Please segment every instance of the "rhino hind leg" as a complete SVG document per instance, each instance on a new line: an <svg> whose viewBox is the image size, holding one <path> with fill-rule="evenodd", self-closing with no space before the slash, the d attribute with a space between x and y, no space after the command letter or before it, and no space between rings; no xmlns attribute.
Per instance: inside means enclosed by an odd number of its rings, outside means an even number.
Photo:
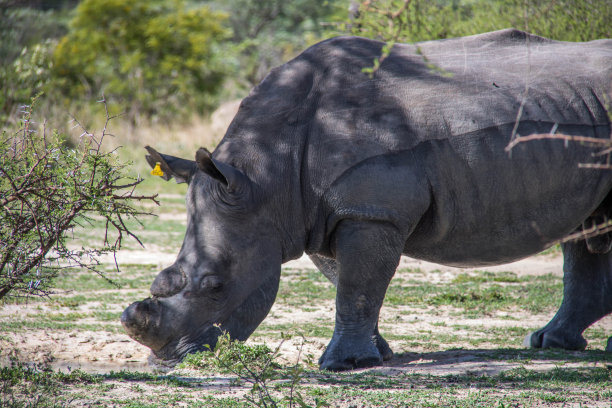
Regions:
<svg viewBox="0 0 612 408"><path fill-rule="evenodd" d="M612 233L604 233L585 239L586 244L589 251L594 254L607 254L612 248ZM607 214L596 213L583 222L582 227L582 231L589 231L602 226L607 226L610 220Z"/></svg>
<svg viewBox="0 0 612 408"><path fill-rule="evenodd" d="M585 329L598 320L612 312L612 250L605 253L598 251L593 251L593 242L588 243L583 240L577 242L563 243L562 247L564 258L564 294L562 303L559 310L550 322L544 327L527 336L525 340L526 345L536 348L560 348L570 350L584 350L587 344L582 334ZM612 336L608 341L607 350L612 352ZM603 247L597 244L598 250Z"/></svg>
<svg viewBox="0 0 612 408"><path fill-rule="evenodd" d="M338 281L338 264L334 259L312 254L309 257L325 277L336 286ZM384 361L388 361L392 358L394 354L387 341L382 336L379 331L377 322L374 332L372 335L372 341L376 346ZM319 365L325 360L325 353L319 358Z"/></svg>

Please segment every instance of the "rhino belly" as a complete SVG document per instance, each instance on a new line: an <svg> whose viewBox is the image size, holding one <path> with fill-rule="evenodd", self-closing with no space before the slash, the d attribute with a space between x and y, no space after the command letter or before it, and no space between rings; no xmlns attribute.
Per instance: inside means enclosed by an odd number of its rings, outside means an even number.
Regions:
<svg viewBox="0 0 612 408"><path fill-rule="evenodd" d="M579 168L579 163L593 162L592 147L575 144L567 146L560 140L542 140L520 144L509 154L504 151L510 132L504 127L473 135L465 135L448 141L430 143L425 164L432 192L431 204L406 242L405 253L411 256L454 266L474 266L507 263L540 252L574 230L595 211L612 187L612 178L609 173L598 170ZM578 126L565 126L561 132L568 134L605 134L609 129L597 129ZM522 134L537 133L542 124L523 124Z"/></svg>

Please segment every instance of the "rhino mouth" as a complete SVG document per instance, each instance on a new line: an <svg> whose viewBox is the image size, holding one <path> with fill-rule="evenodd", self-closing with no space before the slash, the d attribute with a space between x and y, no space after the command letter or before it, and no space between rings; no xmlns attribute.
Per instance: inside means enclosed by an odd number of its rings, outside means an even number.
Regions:
<svg viewBox="0 0 612 408"><path fill-rule="evenodd" d="M166 345L168 341L162 343L159 333L161 326L162 315L161 306L156 298L147 298L142 301L134 302L124 310L121 316L121 322L128 335L140 343L152 349L160 349Z"/></svg>

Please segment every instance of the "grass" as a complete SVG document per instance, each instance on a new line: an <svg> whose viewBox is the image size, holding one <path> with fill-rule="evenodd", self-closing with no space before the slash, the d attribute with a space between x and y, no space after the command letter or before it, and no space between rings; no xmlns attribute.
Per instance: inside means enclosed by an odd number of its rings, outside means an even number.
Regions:
<svg viewBox="0 0 612 408"><path fill-rule="evenodd" d="M58 322L42 318L45 320L20 320L13 322L0 322L0 330L4 332L25 332L33 330L73 331L77 330L82 331L90 331L95 332L104 331L110 333L119 333L124 331L118 323L114 324L84 323L66 322Z"/></svg>
<svg viewBox="0 0 612 408"><path fill-rule="evenodd" d="M590 343L588 351L573 353L555 350L539 351L522 349L520 343L525 335L552 317L562 298L561 276L466 270L451 273L446 269L427 271L415 268L397 270L386 296L380 322L380 330L396 352L394 363L386 369L342 374L324 373L304 365L302 393L309 404L325 402L331 406L405 407L428 407L591 406L612 401L612 353L603 352L610 331L600 325L584 332ZM160 265L125 263L118 274L109 263L104 270L113 283L84 271L67 271L54 281L57 294L48 299L3 300L7 313L0 309L0 356L5 367L0 370L0 407L48 407L77 405L139 407L193 406L198 407L249 407L242 397L247 390L226 376L207 372L178 372L172 375L127 371L111 371L100 374L88 374L77 370L69 373L29 367L23 363L11 365L9 358L23 349L21 342L35 332L40 339L46 336L70 336L77 332L104 332L109 339L117 339L124 334L118 318L128 303L149 296L148 289L160 269ZM284 268L276 302L270 315L253 334L252 342L279 342L283 333L303 335L307 340L307 352L316 360L333 332L335 287L316 270ZM185 229L183 197L185 186L148 177L142 187L146 193L162 192L162 207L152 209L163 216L147 218L142 226L130 221L153 259L158 252L177 255ZM479 367L506 367L502 372L464 371L460 374L425 374L418 371L426 367L453 370L449 355L470 359ZM92 225L74 232L78 240L101 239L103 225L95 220ZM288 378L282 376L272 384L278 396L288 392ZM126 244L128 250L142 250L136 242ZM542 362L552 364L552 368L538 368ZM544 256L559 256L553 249ZM131 350L135 343L121 343ZM295 317L297 312L303 313L298 321ZM105 355L95 355L101 361Z"/></svg>
<svg viewBox="0 0 612 408"><path fill-rule="evenodd" d="M610 396L609 388L612 384L612 371L604 368L578 369L570 369L556 368L547 372L539 372L521 367L495 375L476 375L472 374L436 376L419 374L403 374L390 378L377 372L361 374L319 376L318 381L332 387L320 388L311 388L311 394L331 400L348 402L347 406L354 404L375 407L393 407L412 406L416 407L473 406L486 407L549 404L572 401L603 399ZM577 391L576 387L586 387Z"/></svg>
<svg viewBox="0 0 612 408"><path fill-rule="evenodd" d="M179 219L168 221L155 216L143 216L139 221L132 219L126 220L125 224L130 231L137 236L144 245L144 249L149 248L155 248L167 252L172 250L183 241L186 227L186 219ZM83 224L81 228L75 228L71 238L76 246L80 242L90 242L94 245L102 245L104 236L104 224L102 220L95 220ZM143 248L138 241L129 237L122 242L122 250L142 250ZM160 209L150 208L145 210L155 213ZM182 212L186 212L184 204L179 207Z"/></svg>
<svg viewBox="0 0 612 408"><path fill-rule="evenodd" d="M301 270L297 271L285 271L280 283L277 298L277 302L281 302L288 306L300 306L322 300L330 300L335 299L335 288L320 272L313 270Z"/></svg>
<svg viewBox="0 0 612 408"><path fill-rule="evenodd" d="M232 407L244 406L235 398L224 398L218 399L211 396L190 395L189 392L200 386L202 381L195 382L175 377L122 371L105 374L90 374L77 370L68 374L19 364L8 367L0 368L0 407L60 407L78 405L106 406L114 404L125 407L167 407L183 401L192 406L209 407ZM124 389L127 384L132 394L137 394L130 397L117 398L111 396L114 390ZM92 401L92 395L109 394L108 398ZM73 391L68 394L64 391L68 388ZM151 390L156 391L153 396Z"/></svg>
<svg viewBox="0 0 612 408"><path fill-rule="evenodd" d="M98 291L117 288L117 286L123 289L141 289L150 284L159 271L158 265L136 264L121 264L121 273L117 275L114 265L107 265L104 271L106 275L114 284L106 280L92 274L87 271L67 272L61 274L55 281L55 285L56 289L77 291Z"/></svg>
<svg viewBox="0 0 612 408"><path fill-rule="evenodd" d="M515 274L508 272L493 276L491 272L475 271L469 274L460 274L450 282L443 282L435 284L413 280L404 280L402 285L393 284L389 287L384 304L393 305L413 304L424 306L451 306L463 309L468 315L475 316L496 311L511 310L517 307L536 313L558 306L562 292L562 283L559 277L551 275L525 276L518 278Z"/></svg>
<svg viewBox="0 0 612 408"><path fill-rule="evenodd" d="M294 333L298 335L302 335L306 337L331 338L333 331L333 321L326 324L322 322L303 323L298 325L289 323L283 324L270 324L263 322L253 334L253 336L271 339L281 339L283 333Z"/></svg>
<svg viewBox="0 0 612 408"><path fill-rule="evenodd" d="M549 275L527 276L517 277L513 272L503 272L499 274L477 270L469 274L460 274L450 282L442 282L434 284L421 280L399 277L394 279L386 294L385 304L390 306L409 305L416 307L441 306L451 306L464 309L466 313L473 316L494 311L511 310L518 306L536 313L558 306L562 292L562 283L558 276ZM294 277L295 272L288 274L292 279L281 280L277 300L291 306L298 306L318 300L335 300L335 287L318 271L311 270ZM400 270L396 273L401 276L422 272L418 270Z"/></svg>

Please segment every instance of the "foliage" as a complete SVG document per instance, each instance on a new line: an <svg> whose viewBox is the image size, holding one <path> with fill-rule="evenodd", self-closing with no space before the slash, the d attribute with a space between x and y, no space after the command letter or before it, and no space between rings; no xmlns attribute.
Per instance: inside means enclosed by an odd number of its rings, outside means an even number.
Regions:
<svg viewBox="0 0 612 408"><path fill-rule="evenodd" d="M478 12L479 21L485 22L488 18L491 29L505 28L511 26L525 30L537 35L563 41L586 41L612 37L612 11L609 0L591 0L587 1L569 0L556 0L552 2L548 0L503 0L491 3L487 8L487 2L481 0L472 7L473 13Z"/></svg>
<svg viewBox="0 0 612 408"><path fill-rule="evenodd" d="M65 34L67 30L64 13L52 10L44 11L29 8L17 7L8 0L0 0L0 123L7 122L10 117L14 116L18 106L29 103L32 96L42 91L51 76L51 52L55 45L55 39Z"/></svg>
<svg viewBox="0 0 612 408"><path fill-rule="evenodd" d="M353 34L389 41L414 42L470 35L512 27L525 30L535 34L558 40L569 41L586 41L595 39L612 37L612 9L608 0L592 0L588 1L564 0L549 1L545 0L451 0L447 1L407 0L366 0L360 2L358 17L353 22L350 27Z"/></svg>
<svg viewBox="0 0 612 408"><path fill-rule="evenodd" d="M275 361L279 357L281 345L290 337L283 336L283 339L273 351L266 345L248 345L243 342L231 340L228 333L224 333L218 340L213 350L188 355L182 364L183 367L191 367L209 370L217 370L222 373L235 375L238 379L251 385L250 393L244 397L250 403L258 407L278 407L281 401L286 402L289 407L298 406L302 408L310 407L304 400L302 395L297 388L302 379L304 370L299 363L302 353L303 342L295 365L288 370L283 370L282 366ZM271 393L271 381L289 377L290 382L289 393L280 400ZM328 406L325 402L319 399L315 399L315 408Z"/></svg>
<svg viewBox="0 0 612 408"><path fill-rule="evenodd" d="M146 214L134 207L134 203L144 200L157 202L154 196L139 196L134 194L134 189L142 179L131 179L125 175L127 164L118 161L114 152L103 152L102 145L111 117L107 114L106 124L99 137L84 130L78 147L69 147L65 136L56 132L49 134L44 128L41 136L37 133L31 120L33 108L29 107L25 110L20 129L15 133L3 132L0 141L0 217L3 221L0 225L0 299L11 292L11 296L45 295L51 281L61 269L77 266L88 268L99 273L97 256L104 253L113 253L120 248L124 234L138 239L125 225L125 220ZM74 248L69 245L68 234L75 226L82 226L92 221L94 216L105 221L105 234L101 249ZM108 234L113 231L117 234L115 240Z"/></svg>
<svg viewBox="0 0 612 408"><path fill-rule="evenodd" d="M94 98L103 93L110 99L129 109L128 116L132 121L142 114L149 117L168 118L178 113L202 112L211 106L215 95L221 87L225 71L219 44L228 34L222 23L226 18L225 14L210 11L207 7L188 8L185 0L164 1L160 0L84 0L77 6L68 35L61 39L54 53L54 74L63 93L70 98L81 98L84 94Z"/></svg>
<svg viewBox="0 0 612 408"><path fill-rule="evenodd" d="M271 68L286 61L314 42L331 35L349 33L387 41L390 49L394 42L412 42L475 34L510 27L514 27L559 40L582 41L612 36L612 11L608 0L434 0L294 0L289 2L281 0L90 0L38 1L0 0L0 123L15 118L15 110L40 91L45 91L47 107L83 107L103 93L123 109L129 109L127 117L134 124L140 117L176 122L188 114L205 112L221 98L242 97L247 89L259 83ZM69 25L67 9L78 3Z"/></svg>
<svg viewBox="0 0 612 408"><path fill-rule="evenodd" d="M60 37L66 33L67 28L62 14L57 11L45 11L28 8L19 7L4 0L0 0L0 36L2 40L0 43L0 60L4 63L9 62L13 62L22 52L23 47L43 42L47 39Z"/></svg>
<svg viewBox="0 0 612 408"><path fill-rule="evenodd" d="M52 51L56 45L54 41L50 40L49 40L23 48L20 55L15 60L12 65L12 76L14 81L14 86L6 87L6 92L12 92L11 96L7 95L12 101L13 105L19 102L23 105L25 101L29 101L33 95L42 93L51 79L51 71L53 64L51 57Z"/></svg>
<svg viewBox="0 0 612 408"><path fill-rule="evenodd" d="M228 0L211 2L229 13L229 23L233 34L230 42L234 45L233 53L236 57L236 73L245 83L247 87L257 85L272 68L288 60L308 46L326 36L329 27L323 24L331 20L340 20L344 18L344 7L346 2L341 0Z"/></svg>

